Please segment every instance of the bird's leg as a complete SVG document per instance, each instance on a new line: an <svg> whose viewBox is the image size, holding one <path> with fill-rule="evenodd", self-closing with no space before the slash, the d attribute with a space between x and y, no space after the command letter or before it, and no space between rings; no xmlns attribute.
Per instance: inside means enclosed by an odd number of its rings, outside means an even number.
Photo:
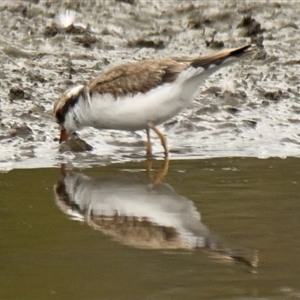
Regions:
<svg viewBox="0 0 300 300"><path fill-rule="evenodd" d="M167 145L165 136L156 128L152 122L151 122L149 123L148 124L149 128L150 128L157 134L160 139L162 145L164 149L165 158L167 158L169 153Z"/></svg>
<svg viewBox="0 0 300 300"><path fill-rule="evenodd" d="M147 159L151 159L152 157L152 147L150 137L150 128L147 128L146 130L147 136L146 151L146 155Z"/></svg>

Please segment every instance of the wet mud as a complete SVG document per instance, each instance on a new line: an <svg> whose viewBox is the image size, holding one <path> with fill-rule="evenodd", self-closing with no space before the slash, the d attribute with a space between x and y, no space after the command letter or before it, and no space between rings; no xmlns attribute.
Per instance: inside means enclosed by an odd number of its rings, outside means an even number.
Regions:
<svg viewBox="0 0 300 300"><path fill-rule="evenodd" d="M92 147L92 152L74 153L72 145L61 150L58 145L59 129L52 118L53 103L65 89L86 82L104 69L124 62L157 57L204 55L222 49L255 42L260 54L255 58L224 69L212 77L199 90L199 94L191 107L167 123L160 126L160 130L167 135L172 158L202 157L243 156L267 157L272 156L299 156L300 147L298 125L300 121L298 66L300 49L297 36L299 30L298 3L275 2L229 1L223 2L173 1L0 1L0 61L3 67L0 71L1 84L0 95L0 169L7 170L17 167L32 167L53 166L63 161L70 160L79 165L131 160L144 157L145 132L100 131L88 128L78 133L79 137ZM159 141L154 137L154 152L158 157L163 156Z"/></svg>

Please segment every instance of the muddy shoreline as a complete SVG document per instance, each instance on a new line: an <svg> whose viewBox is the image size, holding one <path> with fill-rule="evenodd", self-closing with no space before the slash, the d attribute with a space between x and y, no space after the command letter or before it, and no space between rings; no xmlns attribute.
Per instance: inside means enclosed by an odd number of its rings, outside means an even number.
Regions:
<svg viewBox="0 0 300 300"><path fill-rule="evenodd" d="M16 168L50 167L67 160L79 165L85 165L143 159L145 132L99 131L87 128L78 134L93 147L93 151L85 153L75 153L71 151L59 152L58 139L58 126L52 121L52 109L55 99L67 88L85 82L106 68L127 61L157 57L202 55L225 48L233 47L252 42L258 44L262 56L225 69L214 76L201 87L197 99L191 107L169 122L161 126L161 130L168 136L172 159L197 157L202 158L231 156L278 157L299 156L300 150L298 125L300 121L299 89L298 70L300 47L296 42L300 24L296 7L300 4L283 2L267 2L235 1L204 3L197 1L180 2L174 1L131 1L1 1L0 6L0 50L0 61L3 67L0 71L1 84L0 95L0 116L1 120L0 135L0 170ZM158 157L162 156L158 139L154 139L154 150Z"/></svg>

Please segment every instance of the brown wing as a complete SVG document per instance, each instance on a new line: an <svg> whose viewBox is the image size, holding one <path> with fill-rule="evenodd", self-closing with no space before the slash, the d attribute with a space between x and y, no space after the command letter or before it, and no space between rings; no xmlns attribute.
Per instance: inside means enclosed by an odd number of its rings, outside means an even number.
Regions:
<svg viewBox="0 0 300 300"><path fill-rule="evenodd" d="M171 59L165 60L148 60L124 64L105 71L89 83L88 87L91 92L95 91L101 94L110 93L116 97L119 96L123 96L129 93L134 94L141 92L146 92L159 85L166 83L170 83L174 81L180 73L190 65L190 63L184 62L178 62Z"/></svg>
<svg viewBox="0 0 300 300"><path fill-rule="evenodd" d="M88 84L88 88L90 92L96 91L98 94L111 93L114 97L123 96L127 94L136 94L140 92L144 93L162 84L174 82L181 72L191 66L196 68L201 67L205 69L210 67L212 65L221 65L228 57L238 57L243 56L251 52L249 49L251 45L226 50L202 57L190 58L175 58L155 60L148 60L124 64L105 71L102 73Z"/></svg>

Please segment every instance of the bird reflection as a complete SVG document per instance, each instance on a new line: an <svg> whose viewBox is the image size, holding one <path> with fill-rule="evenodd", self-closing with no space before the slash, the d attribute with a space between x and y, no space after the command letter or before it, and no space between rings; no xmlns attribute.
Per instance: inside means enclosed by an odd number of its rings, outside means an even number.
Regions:
<svg viewBox="0 0 300 300"><path fill-rule="evenodd" d="M93 228L102 232L123 244L140 248L163 249L201 249L220 254L224 257L243 262L251 266L257 266L257 256L255 252L251 251L232 249L224 245L201 221L200 214L192 201L178 194L169 184L160 182L156 176L152 182L142 178L140 173L128 173L109 178L93 178L80 173L68 171L62 166L61 171L63 178L58 181L54 187L55 201L59 208L73 219L84 221ZM165 170L157 173L165 175Z"/></svg>

